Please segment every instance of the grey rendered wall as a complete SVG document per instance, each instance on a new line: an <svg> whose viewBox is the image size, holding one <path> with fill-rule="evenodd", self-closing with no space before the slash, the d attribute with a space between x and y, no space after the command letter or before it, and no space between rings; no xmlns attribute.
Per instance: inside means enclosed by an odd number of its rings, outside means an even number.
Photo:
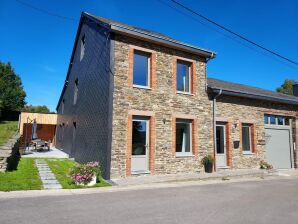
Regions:
<svg viewBox="0 0 298 224"><path fill-rule="evenodd" d="M75 49L73 63L69 76L68 85L63 95L64 103L64 112L62 115L62 102L58 107L58 121L56 139L56 146L66 152L78 162L99 161L102 167L105 178L109 178L110 163L111 125L112 120L111 115L111 99L111 93L113 86L113 79L110 70L110 58L111 42L107 28L100 27L93 22L84 20ZM86 44L85 45L85 53L81 62L80 57L81 37L85 35ZM78 94L77 103L73 105L75 79L78 79ZM64 124L63 139L60 138L62 129L58 126ZM74 132L74 122L76 122L75 135Z"/></svg>

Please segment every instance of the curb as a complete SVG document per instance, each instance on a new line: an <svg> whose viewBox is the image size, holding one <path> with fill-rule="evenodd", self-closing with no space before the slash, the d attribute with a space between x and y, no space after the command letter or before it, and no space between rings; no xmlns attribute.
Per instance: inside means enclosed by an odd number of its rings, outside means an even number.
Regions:
<svg viewBox="0 0 298 224"><path fill-rule="evenodd" d="M164 182L148 184L138 185L121 186L117 186L97 188L73 189L63 189L41 190L17 191L4 192L0 192L0 200L22 198L48 197L57 196L71 196L89 194L108 193L129 191L136 190L143 190L158 189L179 187L196 186L208 185L213 184L224 184L254 181L266 181L282 179L297 179L297 177L291 176L286 176L270 175L263 177L245 177L226 179L219 178L209 179L201 179L191 180L176 182L177 181L169 182Z"/></svg>

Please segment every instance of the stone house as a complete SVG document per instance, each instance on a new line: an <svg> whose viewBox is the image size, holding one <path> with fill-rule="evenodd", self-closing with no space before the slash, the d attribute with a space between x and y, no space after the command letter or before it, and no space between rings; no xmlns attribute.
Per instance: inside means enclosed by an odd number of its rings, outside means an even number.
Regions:
<svg viewBox="0 0 298 224"><path fill-rule="evenodd" d="M65 83L57 106L58 118L56 137L56 146L66 152L78 162L99 161L102 167L105 178L123 178L131 175L148 174L162 174L196 172L201 170L201 159L209 153L215 156L215 169L225 169L258 168L260 160L267 160L280 168L296 168L295 144L297 137L297 115L298 97L279 94L269 91L214 79L207 79L206 68L207 62L216 56L214 52L186 44L161 34L116 22L86 13L82 13Z"/></svg>

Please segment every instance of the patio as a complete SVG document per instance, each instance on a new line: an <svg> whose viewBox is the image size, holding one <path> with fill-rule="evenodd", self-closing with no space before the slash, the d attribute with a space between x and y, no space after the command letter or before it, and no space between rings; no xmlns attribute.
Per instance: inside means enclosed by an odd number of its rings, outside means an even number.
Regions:
<svg viewBox="0 0 298 224"><path fill-rule="evenodd" d="M49 152L48 150L37 151L32 147L27 147L25 152L22 156L22 157L41 158L69 158L69 155L62 151L54 147L50 147L50 148Z"/></svg>

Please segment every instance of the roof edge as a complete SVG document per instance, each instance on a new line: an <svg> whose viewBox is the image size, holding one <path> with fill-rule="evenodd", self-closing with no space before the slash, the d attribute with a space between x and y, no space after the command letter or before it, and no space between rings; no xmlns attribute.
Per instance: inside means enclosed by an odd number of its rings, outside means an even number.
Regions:
<svg viewBox="0 0 298 224"><path fill-rule="evenodd" d="M212 90L211 91L216 93L222 90L222 94L225 95L240 97L249 98L258 100L262 100L279 103L294 105L298 105L298 99L296 100L284 99L277 97L269 96L262 94L256 94L248 92L242 91L237 91L223 88L212 86L214 87L212 87L208 85L208 89Z"/></svg>
<svg viewBox="0 0 298 224"><path fill-rule="evenodd" d="M125 35L132 36L138 39L147 40L172 48L184 51L198 55L203 56L206 58L212 59L216 57L217 53L209 50L190 45L171 38L168 39L161 36L153 35L155 34L150 34L137 28L131 27L128 24L127 26L119 24L112 23L108 25L112 26L111 27L111 31L117 33L119 33ZM92 19L106 24L106 21L102 21L98 18L96 18L96 16L86 12L83 12L82 15Z"/></svg>

